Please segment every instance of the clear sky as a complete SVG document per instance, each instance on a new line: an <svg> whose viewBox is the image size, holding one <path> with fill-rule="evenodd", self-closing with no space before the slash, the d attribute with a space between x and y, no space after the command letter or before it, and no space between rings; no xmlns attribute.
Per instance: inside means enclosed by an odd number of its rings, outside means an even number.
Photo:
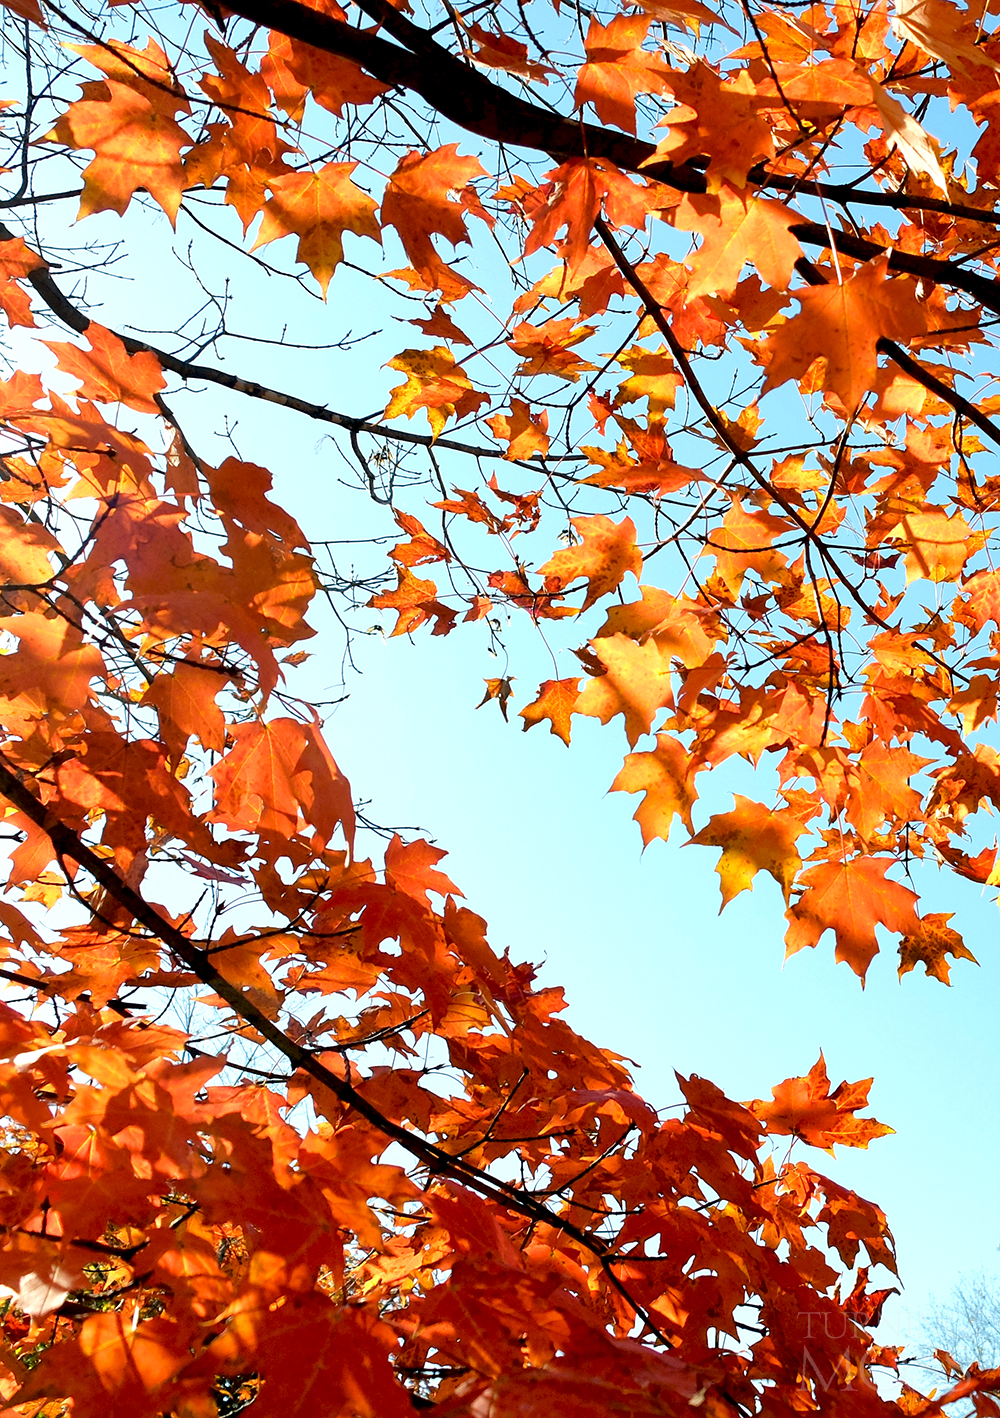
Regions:
<svg viewBox="0 0 1000 1418"><path fill-rule="evenodd" d="M902 1338L930 1294L946 1292L961 1272L998 1262L1000 978L996 905L970 883L926 867L919 876L927 910L951 911L981 966L958 962L951 990L915 971L897 983L893 950L875 960L864 992L846 965L834 965L832 938L783 965L781 892L764 874L720 916L714 850L656 842L643 855L638 829L630 820L639 799L606 792L627 747L619 727L580 721L569 751L542 726L522 735L518 719L507 726L493 703L476 712L484 677L505 673L480 636L460 629L448 638L358 638L353 649L360 674L347 675L348 698L329 718L328 741L371 818L381 825L421 827L452 855L445 865L474 908L488 919L493 947L541 963L545 983L565 985L574 1027L636 1061L641 1091L658 1107L677 1101L673 1069L710 1077L736 1099L758 1098L786 1076L805 1073L824 1049L832 1082L874 1076L872 1112L897 1130L865 1152L803 1153L811 1163L884 1206L896 1234L906 1294L886 1312L883 1343ZM397 349L426 342L414 328L393 322L376 285L344 269L337 274L325 307L201 237L180 217L180 245L192 239L213 290L231 281L234 330L276 336L290 322L289 339L324 342L380 324L386 333L358 350L282 352L231 340L222 345L225 367L357 415L382 406L387 375L373 389L370 372ZM314 536L348 540L387 528L385 517L340 484L347 471L323 430L276 407L213 391L170 399L202 455L220 460L231 449L274 470L278 497ZM115 217L91 220L82 231L93 240L144 231L142 254L119 267L103 317L110 326L163 327L165 279L173 310L197 303L192 288L159 265L163 224L139 217L123 228ZM319 699L341 697L341 644L329 615L310 616L323 633L306 647L313 657L289 682L293 693ZM704 785L695 824L731 807L733 790L767 802L771 780L732 759ZM524 626L510 630L518 706L553 672L546 649ZM470 470L445 462L446 475L469 487ZM349 259L373 255L349 242Z"/></svg>

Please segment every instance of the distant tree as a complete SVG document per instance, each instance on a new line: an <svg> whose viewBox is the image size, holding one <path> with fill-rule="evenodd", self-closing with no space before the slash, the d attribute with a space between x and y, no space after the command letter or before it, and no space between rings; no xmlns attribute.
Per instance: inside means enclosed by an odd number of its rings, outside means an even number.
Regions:
<svg viewBox="0 0 1000 1418"><path fill-rule="evenodd" d="M933 1301L922 1322L921 1336L925 1346L932 1351L944 1351L966 1371L974 1362L984 1369L1000 1367L1000 1274L990 1273L985 1268L975 1272L962 1274L946 1299Z"/></svg>

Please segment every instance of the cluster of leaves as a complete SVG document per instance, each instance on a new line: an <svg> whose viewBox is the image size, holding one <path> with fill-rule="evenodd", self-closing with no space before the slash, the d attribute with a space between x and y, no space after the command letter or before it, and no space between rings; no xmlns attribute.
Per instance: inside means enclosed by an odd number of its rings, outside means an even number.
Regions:
<svg viewBox="0 0 1000 1418"><path fill-rule="evenodd" d="M687 1112L666 1122L633 1091L622 1060L585 1042L560 1020L561 991L533 988L533 969L496 955L428 842L391 840L381 870L356 854L352 796L313 718L261 713L278 675L275 653L301 639L314 580L299 526L268 498L269 477L253 464L195 465L175 438L159 450L107 423L90 397L152 402L162 377L149 355L129 356L113 335L90 326L91 352L60 353L84 380L75 408L22 373L5 385L7 414L36 455L9 459L3 506L8 650L2 662L6 823L20 834L0 919L8 936L3 973L45 1007L0 1009L4 1110L2 1279L31 1323L7 1337L4 1390L15 1413L127 1411L209 1416L249 1395L257 1412L398 1415L431 1398L456 1413L535 1413L558 1402L595 1415L624 1392L631 1413L668 1414L698 1403L716 1414L837 1405L881 1410L870 1369L897 1361L865 1332L886 1292L867 1290L864 1267L849 1295L830 1259L895 1266L891 1235L878 1208L800 1161L775 1164L763 1143L773 1136L863 1147L888 1129L860 1118L869 1083L831 1088L822 1062L760 1103L736 1105L702 1078L680 1079ZM204 1039L144 1013L137 989L198 990L219 1021ZM169 886L172 862L212 894L209 914L153 903L146 885L152 867ZM232 1084L213 1083L240 1040L270 1044L274 1064ZM94 507L94 517L68 546L36 514L41 502ZM220 522L220 559L199 548L198 514ZM262 921L225 924L251 885ZM300 1006L312 994L321 1006L305 1021Z"/></svg>
<svg viewBox="0 0 1000 1418"><path fill-rule="evenodd" d="M766 870L784 891L792 952L835 932L838 953L863 979L882 926L900 937L901 972L920 962L941 980L968 949L943 915L920 916L897 863L931 853L975 881L997 882L996 850L968 851L969 818L1000 799L1000 756L984 737L997 713L1000 577L991 562L1000 480L977 471L995 405L959 394L956 352L987 376L995 287L997 44L977 13L948 3L744 7L736 50L711 37L735 26L697 0L591 17L580 48L561 49L559 6L540 23L477 5L418 23L404 4L243 0L225 12L115 7L98 14L6 0L30 82L12 125L10 212L33 214L23 235L0 229L0 302L24 349L61 321L78 339L48 339L44 379L23 359L0 386L3 654L0 658L0 786L15 847L1 912L3 1108L1 1281L16 1299L3 1321L2 1396L18 1415L291 1413L393 1418L427 1405L470 1418L539 1418L555 1406L586 1415L933 1414L961 1398L992 1418L1000 1375L973 1368L942 1397L880 1397L872 1376L900 1359L870 1336L888 1291L868 1285L871 1266L896 1267L890 1231L879 1208L769 1142L864 1146L887 1129L862 1117L869 1083L830 1085L823 1063L745 1105L696 1076L680 1080L686 1111L666 1120L634 1092L624 1060L578 1037L530 967L495 952L429 843L393 838L380 861L363 855L350 788L327 747L318 713L290 692L315 592L330 589L303 529L271 496L271 474L237 456L213 465L181 428L166 380L205 382L345 430L365 486L392 519L391 581L366 594L400 634L467 623L495 638L504 608L553 634L596 606L606 619L576 651L583 673L547 681L521 715L569 742L573 715L623 721L631 750L613 787L645 796L637 815L646 842L681 820L695 842L717 847L724 902ZM89 319L86 285L68 295L46 243L44 174L81 170L80 216L157 208L171 224L198 199L261 248L295 235L297 260L325 293L352 239L400 244L407 265L377 276L427 305L380 420L345 415ZM514 261L516 295L477 347L451 312L482 293L451 256L479 231ZM737 755L753 762L777 754L776 805L743 799L695 831L696 775ZM920 120L943 100L985 125L968 167L935 145ZM143 1007L148 990L194 1001L184 1030ZM486 139L503 170L488 174L436 120ZM443 458L475 460L475 488L447 485ZM825 181L835 160L859 168L848 185ZM895 223L864 228L854 212L874 208ZM511 675L486 685L506 713ZM426 459L426 478L385 450ZM663 117L659 147L637 132ZM580 348L604 337L599 366ZM668 588L645 579L656 556Z"/></svg>

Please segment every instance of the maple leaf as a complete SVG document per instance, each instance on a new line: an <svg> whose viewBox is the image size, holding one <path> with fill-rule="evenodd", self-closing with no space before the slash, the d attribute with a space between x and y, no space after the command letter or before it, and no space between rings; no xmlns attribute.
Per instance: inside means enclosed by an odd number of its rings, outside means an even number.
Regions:
<svg viewBox="0 0 1000 1418"><path fill-rule="evenodd" d="M268 469L234 458L228 458L217 468L204 468L209 484L213 501L226 526L228 518L237 521L247 531L284 544L288 549L308 547L309 543L297 521L283 508L278 506L268 498L273 479Z"/></svg>
<svg viewBox="0 0 1000 1418"><path fill-rule="evenodd" d="M413 515L396 510L394 513L398 526L408 534L410 540L398 543L388 554L402 566L410 567L415 565L433 562L451 560L451 554L448 548L428 533L421 522Z"/></svg>
<svg viewBox="0 0 1000 1418"><path fill-rule="evenodd" d="M8 584L40 585L49 581L54 571L50 556L59 551L59 543L44 526L25 520L19 509L0 506L0 572Z"/></svg>
<svg viewBox="0 0 1000 1418"><path fill-rule="evenodd" d="M394 226L411 263L427 284L427 289L439 289L446 301L458 299L477 287L441 259L431 240L432 235L441 234L455 247L470 242L465 219L468 212L492 224L471 184L474 178L487 174L475 157L459 157L457 144L449 144L427 154L411 151L400 161L387 186L382 200L381 217L383 225Z"/></svg>
<svg viewBox="0 0 1000 1418"><path fill-rule="evenodd" d="M777 881L788 904L792 884L802 863L795 845L796 839L809 829L793 811L769 809L738 794L734 794L735 810L729 813L714 815L706 826L691 838L691 844L717 846L724 850L715 870L719 875L724 908L741 891L752 888L753 879L759 870L765 870Z"/></svg>
<svg viewBox="0 0 1000 1418"><path fill-rule="evenodd" d="M747 511L739 495L733 493L731 506L720 527L713 529L705 554L716 554L716 574L734 598L739 592L746 574L751 571L762 581L776 579L788 563L782 552L770 550L774 541L795 530L792 522L761 510Z"/></svg>
<svg viewBox="0 0 1000 1418"><path fill-rule="evenodd" d="M406 1388L395 1379L388 1358L396 1341L388 1325L367 1309L339 1306L323 1293L298 1287L284 1293L282 1306L275 1311L274 1292L258 1284L233 1303L226 1331L208 1347L207 1358L219 1369L241 1372L250 1361L263 1377L259 1395L253 1400L262 1418L280 1418L300 1405L308 1410L358 1414L358 1418L406 1418L412 1407Z"/></svg>
<svg viewBox="0 0 1000 1418"><path fill-rule="evenodd" d="M426 335L439 337L455 343L472 346L473 342L457 325L445 309L442 301L435 306L432 316L428 318L416 318L408 322L418 327Z"/></svg>
<svg viewBox="0 0 1000 1418"><path fill-rule="evenodd" d="M617 524L602 513L594 516L571 519L572 525L580 540L579 544L556 551L550 559L539 568L539 574L548 577L547 586L560 593L579 578L587 579L588 587L581 609L585 611L604 595L616 589L629 571L639 580L642 570L642 555L636 544L636 528L630 517Z"/></svg>
<svg viewBox="0 0 1000 1418"><path fill-rule="evenodd" d="M651 637L684 666L690 669L704 665L712 656L717 640L724 638L724 628L711 610L702 603L647 585L640 587L641 600L609 608L605 624L598 633L599 638L620 633L641 642Z"/></svg>
<svg viewBox="0 0 1000 1418"><path fill-rule="evenodd" d="M962 717L964 733L968 736L986 722L997 717L1000 706L1000 685L997 680L986 675L973 675L966 685L956 690L949 704L949 711L958 714Z"/></svg>
<svg viewBox="0 0 1000 1418"><path fill-rule="evenodd" d="M46 341L47 346L57 355L59 367L81 382L79 397L106 403L120 402L141 413L156 414L160 411L153 396L165 387L165 380L158 360L148 352L129 354L121 340L112 332L92 321L87 327L86 336L90 349L89 353L76 345Z"/></svg>
<svg viewBox="0 0 1000 1418"><path fill-rule="evenodd" d="M315 824L326 841L338 821L351 841L354 818L349 789L313 728L287 717L237 726L233 731L234 747L208 771L215 782L215 808L211 819L237 830L269 832L287 835L296 832L300 813Z"/></svg>
<svg viewBox="0 0 1000 1418"><path fill-rule="evenodd" d="M773 1102L757 1100L747 1105L771 1135L791 1135L831 1152L836 1144L866 1149L871 1140L893 1133L893 1129L874 1120L857 1118L853 1114L868 1105L868 1094L873 1080L869 1078L852 1084L842 1082L832 1093L822 1052L807 1076L787 1079L772 1089Z"/></svg>
<svg viewBox="0 0 1000 1418"><path fill-rule="evenodd" d="M70 105L44 139L75 149L92 149L95 155L83 172L84 184L79 211L79 218L108 209L123 215L136 189L146 189L174 223L186 181L180 154L193 140L175 120L176 112L189 113L188 101L178 89L165 53L155 41L150 39L144 52L113 41L103 46L76 46L78 52L108 75L107 80L85 85L85 97Z"/></svg>
<svg viewBox="0 0 1000 1418"><path fill-rule="evenodd" d="M850 787L846 811L847 817L864 841L868 841L885 820L906 822L920 816L921 797L909 784L909 778L931 762L898 747L891 747L876 740L862 751L856 763L857 780Z"/></svg>
<svg viewBox="0 0 1000 1418"><path fill-rule="evenodd" d="M648 415L650 427L662 422L665 411L674 407L677 389L683 384L683 378L663 346L653 352L639 346L634 346L618 355L618 364L631 371L630 376L619 385L615 403L620 406L642 398L648 399Z"/></svg>
<svg viewBox="0 0 1000 1418"><path fill-rule="evenodd" d="M946 985L950 985L950 965L945 956L950 955L957 959L967 959L978 965L978 960L965 945L960 934L948 925L954 913L930 913L919 919L917 930L904 936L899 945L899 977L913 970L917 963L923 963L926 972Z"/></svg>
<svg viewBox="0 0 1000 1418"><path fill-rule="evenodd" d="M954 617L961 622L968 625L978 634L990 619L1000 626L1000 571L979 571L964 583L963 589L967 594L958 602Z"/></svg>
<svg viewBox="0 0 1000 1418"><path fill-rule="evenodd" d="M702 765L696 763L687 749L671 734L659 733L654 751L628 754L609 791L644 792L644 798L633 817L639 823L645 847L655 838L668 839L673 818L678 815L690 833L694 831L689 812L698 796L693 777Z"/></svg>
<svg viewBox="0 0 1000 1418"><path fill-rule="evenodd" d="M823 862L809 868L799 877L804 893L787 911L789 925L785 938L787 956L804 948L815 946L826 930L833 930L836 936L836 960L847 962L863 983L870 962L878 950L875 929L879 923L898 935L917 934L919 926L914 907L916 893L885 877L894 863L892 859L861 856L842 861Z"/></svg>
<svg viewBox="0 0 1000 1418"><path fill-rule="evenodd" d="M579 677L559 680L547 680L540 685L537 699L520 711L520 716L524 721L524 731L547 719L550 724L550 732L561 738L569 746L571 729L571 715L575 708L579 694Z"/></svg>
<svg viewBox="0 0 1000 1418"><path fill-rule="evenodd" d="M595 219L602 210L612 225L643 226L649 208L650 192L638 187L610 163L599 159L569 159L549 173L532 211L532 227L525 245L525 257L544 246L555 244L558 232L565 226L568 234L557 247L565 262L571 277L587 258Z"/></svg>
<svg viewBox="0 0 1000 1418"><path fill-rule="evenodd" d="M758 160L774 156L774 134L762 114L769 101L758 94L747 70L740 71L733 81L723 80L702 60L696 60L686 73L669 70L669 86L678 104L660 124L669 128L668 136L660 142L654 155L643 161L642 166L654 170L662 162L681 163L700 157L709 157L708 192L716 192L724 181L739 189L745 187L747 174Z"/></svg>
<svg viewBox="0 0 1000 1418"><path fill-rule="evenodd" d="M46 264L43 258L29 248L20 237L0 241L0 304L11 326L19 325L29 327L35 324L31 309L31 300L29 295L18 282L32 272L44 268Z"/></svg>
<svg viewBox="0 0 1000 1418"><path fill-rule="evenodd" d="M402 564L397 569L397 587L393 591L377 594L366 604L373 609L395 609L398 617L390 636L410 633L430 619L435 619L433 634L448 634L456 618L456 612L437 599L438 589L434 582L417 578L409 569L408 565Z"/></svg>
<svg viewBox="0 0 1000 1418"><path fill-rule="evenodd" d="M477 46L473 53L473 61L486 67L500 69L548 85L547 75L558 72L551 66L528 58L528 46L503 33L487 30L477 22L468 26L468 35Z"/></svg>
<svg viewBox="0 0 1000 1418"><path fill-rule="evenodd" d="M636 130L635 98L638 93L663 93L667 88L667 70L659 56L644 52L641 47L650 26L649 15L616 15L605 27L592 16L585 42L587 60L579 70L574 101L578 109L588 102L593 105L602 122L615 124L633 135Z"/></svg>
<svg viewBox="0 0 1000 1418"><path fill-rule="evenodd" d="M216 703L216 696L225 681L215 665L181 661L175 665L172 674L162 673L156 676L142 698L142 704L151 704L157 709L162 737L174 762L179 761L191 736L196 736L205 748L218 752L223 751L225 739L225 717Z"/></svg>
<svg viewBox="0 0 1000 1418"><path fill-rule="evenodd" d="M545 456L549 447L548 427L549 419L547 410L541 410L536 420L532 417L530 407L525 401L512 396L510 415L498 414L486 421L497 439L507 441L508 447L504 456L511 460L527 460L536 455Z"/></svg>
<svg viewBox="0 0 1000 1418"><path fill-rule="evenodd" d="M877 1206L827 1178L816 1178L825 1197L825 1204L816 1217L819 1224L826 1225L829 1245L838 1252L846 1266L853 1268L859 1252L860 1244L864 1245L872 1264L881 1264L895 1274L896 1268L893 1237L883 1212Z"/></svg>
<svg viewBox="0 0 1000 1418"><path fill-rule="evenodd" d="M919 577L936 583L958 579L968 558L978 550L977 539L960 511L950 515L942 508L930 508L904 516L887 535L888 540L896 541L908 548L905 560L908 584Z"/></svg>
<svg viewBox="0 0 1000 1418"><path fill-rule="evenodd" d="M422 838L405 844L398 834L394 834L385 852L385 867L387 880L395 887L425 905L429 905L428 893L433 892L442 897L463 897L462 893L443 872L437 871L437 864L448 854Z"/></svg>
<svg viewBox="0 0 1000 1418"><path fill-rule="evenodd" d="M308 266L325 296L332 276L343 257L343 233L348 232L381 242L381 231L375 217L376 203L350 179L358 163L326 163L319 171L292 173L269 180L272 195L264 205L262 222L253 250L289 234L298 235L297 260Z"/></svg>
<svg viewBox="0 0 1000 1418"><path fill-rule="evenodd" d="M798 220L796 214L781 204L735 188L725 181L714 196L687 196L671 213L673 224L679 229L699 232L703 239L699 250L685 262L692 270L687 292L689 300L707 292L728 297L736 290L743 266L750 262L769 285L782 291L788 287L796 260L803 254L798 239L788 228Z"/></svg>
<svg viewBox="0 0 1000 1418"><path fill-rule="evenodd" d="M96 647L86 642L80 632L61 617L49 617L33 611L24 614L0 618L0 629L19 640L17 655L0 656L0 693L19 703L29 718L59 715L83 708L90 697L90 681L103 676L105 669L103 658Z"/></svg>
<svg viewBox="0 0 1000 1418"><path fill-rule="evenodd" d="M373 102L388 90L388 86L366 73L352 61L324 51L272 29L269 35L267 55L261 64L261 75L271 90L279 107L295 122L302 118L307 96L339 118L343 113L344 105L362 106Z"/></svg>
<svg viewBox="0 0 1000 1418"><path fill-rule="evenodd" d="M485 678L486 689L483 698L476 707L480 708L492 700L498 704L505 722L508 722L507 705L513 692L511 679L506 677Z"/></svg>
<svg viewBox="0 0 1000 1418"><path fill-rule="evenodd" d="M515 327L508 342L512 350L523 358L517 373L523 376L550 374L574 381L578 380L582 373L591 371L596 367L573 352L572 346L594 334L591 326L575 327L574 319L555 319L538 326L524 320Z"/></svg>
<svg viewBox="0 0 1000 1418"><path fill-rule="evenodd" d="M948 192L948 182L941 165L938 146L918 121L902 107L898 100L888 93L876 80L871 79L874 104L887 136L889 151L897 151L913 172L926 177L942 192Z"/></svg>
<svg viewBox="0 0 1000 1418"><path fill-rule="evenodd" d="M641 645L620 632L594 642L594 654L605 673L588 681L579 695L575 712L599 718L605 724L618 714L624 715L626 735L631 746L650 729L658 710L672 702L671 653L652 639Z"/></svg>
<svg viewBox="0 0 1000 1418"><path fill-rule="evenodd" d="M462 366L457 363L452 353L441 345L429 350L406 350L389 361L387 366L406 374L406 383L393 389L383 417L390 419L404 416L411 418L422 409L425 413L435 438L443 431L449 417L475 413L482 405L490 402L488 395L476 391Z"/></svg>
<svg viewBox="0 0 1000 1418"><path fill-rule="evenodd" d="M994 69L1000 67L988 51L975 43L975 30L969 23L968 14L946 0L906 0L895 5L890 23L893 33L902 39L907 40L929 55L949 65L955 74L984 66Z"/></svg>
<svg viewBox="0 0 1000 1418"><path fill-rule="evenodd" d="M119 1404L132 1411L143 1413L151 1412L150 1402L169 1391L170 1382L185 1365L185 1357L178 1347L181 1332L176 1322L167 1318L148 1319L134 1327L119 1313L106 1312L87 1316L74 1340L58 1345L59 1376L48 1368L35 1374L22 1390L27 1401L73 1393L75 1406L89 1418L107 1410L108 1403Z"/></svg>
<svg viewBox="0 0 1000 1418"><path fill-rule="evenodd" d="M868 262L841 284L830 284L794 292L802 310L769 335L763 350L767 368L764 390L772 389L792 378L802 380L818 358L826 360L821 385L838 396L847 411L856 411L872 387L877 367L877 346L880 338L905 341L927 330L927 314L917 300L917 286L912 277L889 277L887 256L880 256Z"/></svg>

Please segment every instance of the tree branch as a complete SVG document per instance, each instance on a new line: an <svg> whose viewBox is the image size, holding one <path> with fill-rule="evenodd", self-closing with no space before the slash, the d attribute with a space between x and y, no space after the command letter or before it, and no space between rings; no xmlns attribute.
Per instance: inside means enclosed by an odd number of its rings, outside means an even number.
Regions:
<svg viewBox="0 0 1000 1418"><path fill-rule="evenodd" d="M196 945L120 877L108 860L99 857L78 835L47 810L0 753L0 794L48 835L56 853L75 861L122 907L263 1038L290 1062L293 1068L306 1073L385 1136L398 1143L433 1174L449 1176L497 1204L571 1238L594 1255L610 1282L662 1343L669 1343L645 1308L630 1295L611 1267L621 1260L606 1243L578 1227L525 1192L498 1179L387 1118L347 1081L331 1071L309 1050L296 1043L237 987L216 971L208 952Z"/></svg>
<svg viewBox="0 0 1000 1418"><path fill-rule="evenodd" d="M469 444L456 440L391 428L374 421L352 417L217 368L184 360L150 343L123 332L114 332L130 354L152 353L163 368L187 381L204 381L298 412L312 419L349 430L352 434L367 433L376 437L417 446L441 448L480 458L504 460L505 454L501 448ZM79 334L85 334L91 322L89 317L68 299L45 268L39 268L26 278L49 309L66 325ZM15 234L0 222L0 241L12 240ZM547 457L547 463L558 460Z"/></svg>
<svg viewBox="0 0 1000 1418"><path fill-rule="evenodd" d="M695 163L673 164L667 161L643 167L656 154L654 145L607 128L554 114L506 91L442 47L385 0L362 0L361 8L401 42L397 45L292 0L236 0L226 8L254 23L359 63L382 81L418 94L439 114L480 137L515 148L534 148L560 162L568 158L607 158L624 171L636 173L680 191L703 194L708 189L706 176ZM1000 312L1000 284L940 259L922 256L838 232L838 250L863 261L888 251L892 268L965 292L995 312ZM884 199L887 195L834 186L828 193L820 183L795 184L794 179L771 175L760 165L750 172L747 182L758 187L800 191L839 202L866 203L898 209L943 211L940 199ZM805 220L790 228L802 243L823 249L830 244L826 225ZM987 217L978 208L943 205L948 215L1000 224L1000 212Z"/></svg>

